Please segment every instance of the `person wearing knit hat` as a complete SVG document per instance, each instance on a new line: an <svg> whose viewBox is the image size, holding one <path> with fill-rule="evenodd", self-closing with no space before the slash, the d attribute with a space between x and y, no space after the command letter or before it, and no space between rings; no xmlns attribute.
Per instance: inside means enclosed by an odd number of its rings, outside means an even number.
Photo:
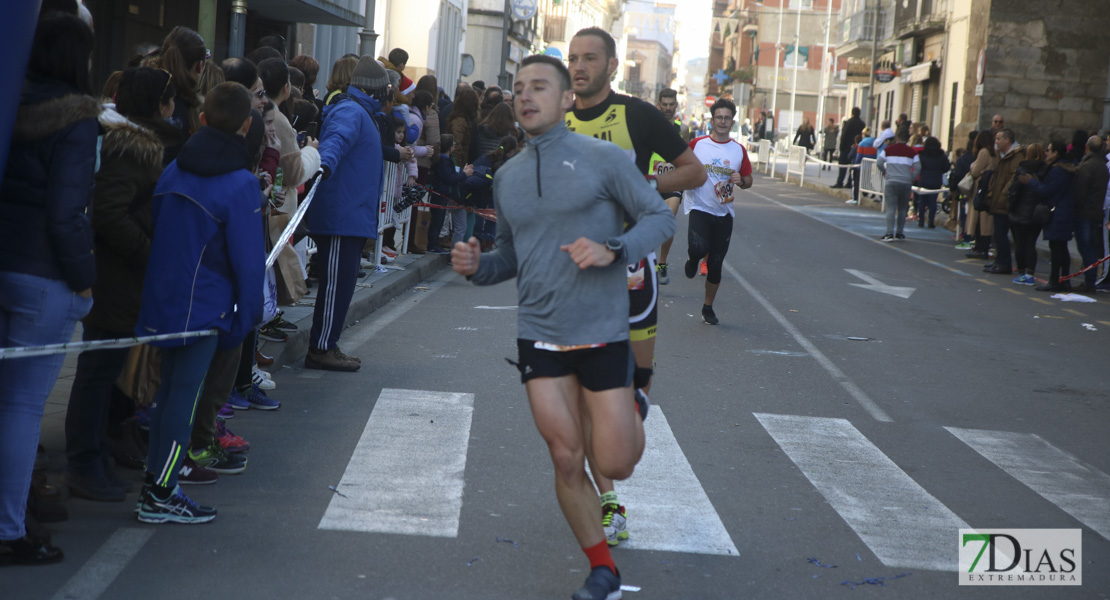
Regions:
<svg viewBox="0 0 1110 600"><path fill-rule="evenodd" d="M368 239L376 239L378 234L378 200L381 194L383 169L383 141L379 130L387 116L382 113L384 100L392 95L386 70L369 55L363 55L355 68L344 98L325 107L319 143L322 173L314 199L307 211L305 222L316 245L319 258L319 285L305 364L305 368L356 372L361 366L360 359L344 354L337 345L354 290L363 247ZM397 162L400 156L391 146L392 155L384 158Z"/></svg>
<svg viewBox="0 0 1110 600"><path fill-rule="evenodd" d="M356 66L352 76L350 85L361 89L367 93L372 93L377 92L387 87L390 83L385 68L373 58L369 55L363 55Z"/></svg>

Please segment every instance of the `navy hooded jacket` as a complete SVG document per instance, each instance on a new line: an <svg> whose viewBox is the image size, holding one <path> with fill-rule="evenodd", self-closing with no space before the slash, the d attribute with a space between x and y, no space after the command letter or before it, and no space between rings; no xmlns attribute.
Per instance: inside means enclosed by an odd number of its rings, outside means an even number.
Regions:
<svg viewBox="0 0 1110 600"><path fill-rule="evenodd" d="M31 76L25 82L15 124L9 155L0 189L0 270L21 273L65 282L71 291L80 292L91 287L96 278L93 231L86 210L92 199L99 130L97 118L102 109L95 99L79 94L61 82Z"/></svg>
<svg viewBox="0 0 1110 600"><path fill-rule="evenodd" d="M226 349L238 345L262 317L265 258L258 179L248 171L248 158L244 137L202 126L184 145L177 159L168 165L161 175L152 200L154 230L144 283L141 309L135 331L139 336L218 329L221 333L219 346ZM178 339L151 344L162 347L179 347L195 341Z"/></svg>

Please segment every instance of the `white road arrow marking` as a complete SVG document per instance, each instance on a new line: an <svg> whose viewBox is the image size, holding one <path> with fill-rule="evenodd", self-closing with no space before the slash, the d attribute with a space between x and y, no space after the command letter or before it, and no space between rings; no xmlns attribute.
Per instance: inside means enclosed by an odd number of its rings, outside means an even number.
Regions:
<svg viewBox="0 0 1110 600"><path fill-rule="evenodd" d="M916 290L916 288L908 287L891 286L883 283L871 276L859 271L851 269L844 269L849 273L854 276L867 282L866 284L851 283L850 285L883 293L900 297L907 300Z"/></svg>

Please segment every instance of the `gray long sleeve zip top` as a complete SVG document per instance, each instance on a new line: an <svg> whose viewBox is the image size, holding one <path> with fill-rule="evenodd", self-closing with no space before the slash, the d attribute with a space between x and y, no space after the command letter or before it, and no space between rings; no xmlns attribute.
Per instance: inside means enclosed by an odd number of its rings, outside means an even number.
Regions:
<svg viewBox="0 0 1110 600"><path fill-rule="evenodd" d="M492 285L516 276L519 300L518 338L568 345L617 342L629 339L627 264L638 261L675 233L676 220L658 193L646 181L624 151L614 144L583 135L571 134L561 122L545 133L529 139L523 151L504 165L495 176L493 189L498 218L496 250L482 255L478 271L470 280L477 285ZM624 243L624 255L605 268L580 269L560 247L582 237L602 243L615 237ZM624 230L625 221L634 224Z"/></svg>

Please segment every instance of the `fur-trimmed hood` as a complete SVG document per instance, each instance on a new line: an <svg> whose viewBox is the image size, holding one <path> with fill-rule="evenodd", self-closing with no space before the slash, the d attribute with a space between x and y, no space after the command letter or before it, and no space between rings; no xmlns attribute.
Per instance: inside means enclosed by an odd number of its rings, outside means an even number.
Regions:
<svg viewBox="0 0 1110 600"><path fill-rule="evenodd" d="M79 121L98 117L102 109L98 101L90 96L77 93L60 82L27 78L25 83L14 128L13 139L27 141L39 140L59 132Z"/></svg>
<svg viewBox="0 0 1110 600"><path fill-rule="evenodd" d="M102 153L105 158L109 158L126 155L144 167L161 170L163 165L164 147L180 141L180 136L174 127L166 122L147 119L128 119L120 117L108 119L101 118L101 124L105 131L102 147ZM102 115L117 114L113 112L105 111Z"/></svg>

